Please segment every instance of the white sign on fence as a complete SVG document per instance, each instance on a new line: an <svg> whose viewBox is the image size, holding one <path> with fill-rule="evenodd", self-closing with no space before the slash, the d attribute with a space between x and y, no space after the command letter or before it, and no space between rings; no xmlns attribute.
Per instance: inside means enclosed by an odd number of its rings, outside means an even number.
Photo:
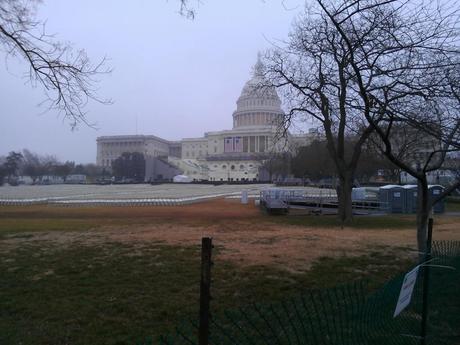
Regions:
<svg viewBox="0 0 460 345"><path fill-rule="evenodd" d="M398 300L393 317L395 317L401 313L410 303L413 291L416 281L419 269L419 266L417 266L405 275L402 286L400 292Z"/></svg>

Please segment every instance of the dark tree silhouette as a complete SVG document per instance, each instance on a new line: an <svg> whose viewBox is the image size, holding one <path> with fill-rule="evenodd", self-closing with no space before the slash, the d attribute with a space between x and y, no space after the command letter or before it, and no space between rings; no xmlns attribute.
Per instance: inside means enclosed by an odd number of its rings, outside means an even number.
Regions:
<svg viewBox="0 0 460 345"><path fill-rule="evenodd" d="M460 149L460 134L459 71L460 67L459 30L459 5L455 2L440 2L405 0L316 0L315 16L321 20L321 30L330 33L323 38L330 43L325 48L310 52L315 64L324 67L320 77L338 98L336 110L326 102L319 104L340 114L342 105L361 116L352 118L354 123L364 121L378 137L369 137L383 152L391 162L417 179L419 184L419 204L417 216L417 237L419 249L422 253L425 247L427 225L430 207L438 200L460 184L460 180L453 183L444 194L435 199L429 197L427 174L442 167L449 154ZM345 65L342 71L332 69L324 65L324 54ZM414 155L406 155L406 144L417 143ZM297 40L299 46L312 51L306 40ZM347 97L341 100L343 79L346 83ZM307 83L305 92L312 92ZM337 78L329 83L331 75ZM296 88L301 95L304 89Z"/></svg>
<svg viewBox="0 0 460 345"><path fill-rule="evenodd" d="M273 85L277 87L283 96L289 109L284 119L284 127L288 128L295 117L306 117L313 120L319 124L326 139L328 152L333 161L338 182L337 190L339 207L338 211L339 219L343 222L350 222L353 216L351 194L356 171L361 153L362 147L373 131L373 127L366 122L365 115L356 105L363 103L362 98L353 86L354 82L354 75L349 73L350 67L349 50L337 31L330 23L328 16L323 12L314 13L307 11L302 18L295 23L286 46L273 49L266 57L266 75ZM355 139L353 146L347 146L346 141L352 135Z"/></svg>
<svg viewBox="0 0 460 345"><path fill-rule="evenodd" d="M143 153L133 152L125 152L119 157L113 161L112 166L112 171L114 176L118 179L131 179L137 182L143 182L145 177L145 159Z"/></svg>
<svg viewBox="0 0 460 345"><path fill-rule="evenodd" d="M19 152L17 152L11 151L6 158L6 160L4 164L3 165L3 169L5 173L5 174L8 178L8 181L10 184L14 182L12 178L17 176L21 162L23 159L23 155Z"/></svg>

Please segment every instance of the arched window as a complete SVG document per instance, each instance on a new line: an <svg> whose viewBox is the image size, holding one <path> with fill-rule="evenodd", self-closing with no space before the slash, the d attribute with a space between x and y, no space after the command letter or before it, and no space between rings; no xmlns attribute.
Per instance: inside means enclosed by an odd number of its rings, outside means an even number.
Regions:
<svg viewBox="0 0 460 345"><path fill-rule="evenodd" d="M235 170L235 166L233 165L231 165L231 170Z"/></svg>

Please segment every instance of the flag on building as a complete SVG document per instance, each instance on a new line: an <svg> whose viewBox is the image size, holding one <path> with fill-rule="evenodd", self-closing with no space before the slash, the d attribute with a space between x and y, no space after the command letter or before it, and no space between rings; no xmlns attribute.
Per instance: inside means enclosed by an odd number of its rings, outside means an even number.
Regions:
<svg viewBox="0 0 460 345"><path fill-rule="evenodd" d="M234 146L233 137L228 137L224 138L224 152L234 152Z"/></svg>
<svg viewBox="0 0 460 345"><path fill-rule="evenodd" d="M234 137L234 152L243 152L243 141L242 137Z"/></svg>

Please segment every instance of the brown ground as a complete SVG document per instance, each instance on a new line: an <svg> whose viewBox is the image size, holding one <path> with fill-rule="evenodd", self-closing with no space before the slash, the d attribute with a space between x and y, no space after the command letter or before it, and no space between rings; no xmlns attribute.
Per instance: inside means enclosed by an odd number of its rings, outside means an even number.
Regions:
<svg viewBox="0 0 460 345"><path fill-rule="evenodd" d="M30 207L7 207L0 209L0 222L17 219L30 219L36 222L60 219L68 219L89 222L95 226L87 231L44 231L27 233L26 238L22 232L19 237L17 233L9 235L0 243L4 249L13 247L25 242L44 241L56 242L62 245L101 243L111 241L142 245L146 243L161 242L177 245L198 245L202 236L211 236L216 246L220 248L219 259L230 260L242 265L265 264L273 264L293 270L306 269L305 263L310 263L322 256L336 256L344 253L356 255L365 253L376 248L389 247L408 247L415 248L415 229L379 229L327 228L296 226L283 224L282 219L262 214L259 209L252 205L241 205L235 200L227 200L223 199L179 207L124 207L64 208L38 206ZM460 240L460 218L442 216L437 219L434 234L434 240Z"/></svg>

